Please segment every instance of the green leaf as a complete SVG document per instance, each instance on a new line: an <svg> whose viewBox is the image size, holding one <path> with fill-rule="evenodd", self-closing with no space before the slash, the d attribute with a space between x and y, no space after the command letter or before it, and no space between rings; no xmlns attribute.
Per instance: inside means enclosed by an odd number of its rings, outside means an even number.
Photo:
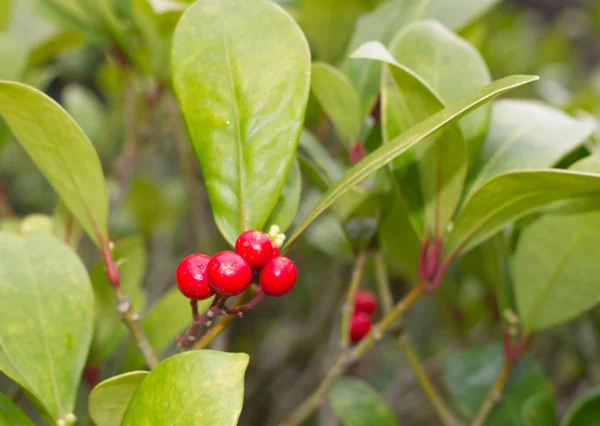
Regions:
<svg viewBox="0 0 600 426"><path fill-rule="evenodd" d="M0 426L35 426L31 421L6 395L0 393Z"/></svg>
<svg viewBox="0 0 600 426"><path fill-rule="evenodd" d="M396 0L384 2L371 13L363 17L358 23L347 49L347 57L363 44L370 41L379 41L387 46L400 30L412 22L422 19L436 20L453 31L459 30L471 22L500 1L498 0L455 0L451 2L444 0ZM368 115L374 105L380 85L380 64L367 61L355 61L347 58L342 64L342 70L349 78L361 98L363 115Z"/></svg>
<svg viewBox="0 0 600 426"><path fill-rule="evenodd" d="M307 130L303 130L299 142L299 151L306 153L315 164L324 176L328 186L340 179L344 173L344 169L342 165L335 160L327 150L314 135Z"/></svg>
<svg viewBox="0 0 600 426"><path fill-rule="evenodd" d="M0 232L0 310L6 317L0 324L0 370L24 388L44 409L55 422L73 411L77 389L92 337L93 315L93 294L85 266L74 252L64 243L49 234L38 234L24 238Z"/></svg>
<svg viewBox="0 0 600 426"><path fill-rule="evenodd" d="M302 186L302 178L298 161L294 159L292 166L285 185L281 193L281 195L264 229L268 230L271 225L278 225L282 232L285 232L292 223L297 213L300 202Z"/></svg>
<svg viewBox="0 0 600 426"><path fill-rule="evenodd" d="M154 426L171 425L176 423L185 424L236 426L242 409L244 385L244 373L249 361L248 355L240 353L228 353L209 350L202 350L178 354L160 363L144 380L135 392L123 418L122 426L149 424Z"/></svg>
<svg viewBox="0 0 600 426"><path fill-rule="evenodd" d="M93 241L99 243L97 232L107 239L108 196L100 161L90 141L71 117L53 100L38 90L19 83L0 81L0 113L13 133L19 140L24 149L44 175Z"/></svg>
<svg viewBox="0 0 600 426"><path fill-rule="evenodd" d="M100 364L112 354L127 332L115 311L115 299L114 290L108 280L104 263L101 259L95 266L90 274L94 291L96 316L93 339L89 358L89 362L93 364ZM143 238L131 237L116 242L113 256L119 268L122 288L138 311L143 311L146 297L142 284L147 265L146 253Z"/></svg>
<svg viewBox="0 0 600 426"><path fill-rule="evenodd" d="M73 215L69 212L63 201L59 199L56 204L53 212L54 224L54 235L69 245L76 251L78 247L83 234L83 230L80 224L76 222L76 220Z"/></svg>
<svg viewBox="0 0 600 426"><path fill-rule="evenodd" d="M306 40L296 23L278 6L265 0L199 0L187 9L176 29L172 49L173 83L192 141L201 164L212 209L217 225L226 239L232 244L243 230L263 228L272 212L284 186L296 149L302 126L310 86L310 54Z"/></svg>
<svg viewBox="0 0 600 426"><path fill-rule="evenodd" d="M473 172L474 180L471 187L472 192L494 177L502 173L515 170L537 168L551 167L567 154L586 140L592 133L593 127L588 123L574 119L561 111L535 101L519 100L502 100L494 102L489 130L482 148L478 162Z"/></svg>
<svg viewBox="0 0 600 426"><path fill-rule="evenodd" d="M328 64L322 63L315 63L312 65L311 80L311 90L323 110L332 122L335 127L338 136L346 148L350 148L357 141L361 128L363 117L360 110L360 101L357 94L345 75L338 69Z"/></svg>
<svg viewBox="0 0 600 426"><path fill-rule="evenodd" d="M385 426L398 426L398 423L393 412L379 394L368 384L362 380L351 378L342 378L336 385L329 395L329 400L335 413L340 419L344 426L368 426L372 425Z"/></svg>
<svg viewBox="0 0 600 426"><path fill-rule="evenodd" d="M445 127L443 132L433 135L393 161L391 167L398 181L400 190L404 195L411 213L411 219L418 233L423 236L425 228L431 230L438 229L444 232L460 200L467 170L467 147L461 132L455 122ZM397 52L403 52L404 37L398 37L392 44L392 52L387 51L380 43L367 43L357 50L354 55L382 61L390 65L384 74L381 100L384 140L391 140L442 109L444 105L428 84L412 71L393 59Z"/></svg>
<svg viewBox="0 0 600 426"><path fill-rule="evenodd" d="M476 415L497 378L501 373L504 361L502 345L498 344L489 344L473 347L464 352L453 354L446 361L444 367L444 376L450 392L455 399L466 416L471 419ZM519 363L513 371L505 387L502 398L493 410L484 425L489 426L523 426L521 418L522 408L530 397L540 395L552 395L552 385L541 369L533 362L525 356Z"/></svg>
<svg viewBox="0 0 600 426"><path fill-rule="evenodd" d="M90 90L84 87L77 85L68 85L63 92L63 104L68 112L79 125L92 142L97 143L105 122L106 116L105 110L97 96Z"/></svg>
<svg viewBox="0 0 600 426"><path fill-rule="evenodd" d="M523 424L525 426L558 426L554 396L547 393L540 393L526 400L526 401L522 408L521 413Z"/></svg>
<svg viewBox="0 0 600 426"><path fill-rule="evenodd" d="M44 233L52 235L54 232L54 222L52 217L42 214L33 213L23 218L21 222L20 233L26 236L35 234Z"/></svg>
<svg viewBox="0 0 600 426"><path fill-rule="evenodd" d="M192 320L192 316L188 299L180 293L177 287L174 287L164 295L155 303L144 317L142 321L142 327L150 343L158 354L163 354L175 341L175 336L182 333L190 324ZM135 345L136 344L130 343L125 355L123 362L123 370L133 370L145 367L144 359ZM213 298L198 302L199 311L202 312L208 308Z"/></svg>
<svg viewBox="0 0 600 426"><path fill-rule="evenodd" d="M481 55L470 43L458 36L438 22L432 21L423 21L414 23L408 26L399 33L392 43L390 49L398 62L412 70L427 83L429 88L436 94L444 105L460 100L466 93L470 93L480 89L490 83L491 79L488 69ZM490 112L490 106L486 105L465 117L458 123L467 142L469 164L474 164L478 154L487 129ZM456 153L441 157L446 161Z"/></svg>
<svg viewBox="0 0 600 426"><path fill-rule="evenodd" d="M600 389L597 388L582 397L571 406L565 415L561 423L561 426L600 426Z"/></svg>
<svg viewBox="0 0 600 426"><path fill-rule="evenodd" d="M28 52L23 42L16 39L11 34L0 34L0 57L11 59L5 59L0 67L0 79L13 80L21 80L26 69L28 57Z"/></svg>
<svg viewBox="0 0 600 426"><path fill-rule="evenodd" d="M452 256L460 252L466 252L492 236L508 223L536 210L558 201L581 198L592 195L600 195L600 175L571 171L547 169L511 172L497 176L486 183L471 196L459 212L449 236L445 248L446 256Z"/></svg>
<svg viewBox="0 0 600 426"><path fill-rule="evenodd" d="M294 233L287 241L286 250L293 245L311 223L347 191L369 175L432 134L497 96L515 88L536 80L538 77L528 76L511 76L497 81L458 102L451 105L427 119L375 150L346 172L340 181L326 192L321 199L296 227Z"/></svg>
<svg viewBox="0 0 600 426"><path fill-rule="evenodd" d="M600 270L593 254L600 243L600 213L592 212L583 214L563 215L545 215L526 228L520 236L514 259L514 286L519 313L524 327L527 331L535 331L561 323L573 318L594 306L600 301L600 293L597 286L597 280Z"/></svg>
<svg viewBox="0 0 600 426"><path fill-rule="evenodd" d="M99 383L92 391L89 397L88 410L91 418L96 426L113 426L120 425L127 407L134 393L139 386L149 373L146 371L134 371L112 377Z"/></svg>

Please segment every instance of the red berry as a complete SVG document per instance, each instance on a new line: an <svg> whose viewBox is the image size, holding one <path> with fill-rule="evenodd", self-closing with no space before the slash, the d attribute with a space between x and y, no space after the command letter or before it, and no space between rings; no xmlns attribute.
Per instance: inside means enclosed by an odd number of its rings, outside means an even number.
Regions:
<svg viewBox="0 0 600 426"><path fill-rule="evenodd" d="M296 267L292 261L285 257L276 257L269 262L261 272L260 277L260 283L261 287L266 294L270 296L281 296L290 291L293 287L297 279L297 271Z"/></svg>
<svg viewBox="0 0 600 426"><path fill-rule="evenodd" d="M222 295L229 296L240 294L250 285L252 274L250 267L246 261L239 255L230 251L226 251L215 254L208 264L207 270L209 282L214 291Z"/></svg>
<svg viewBox="0 0 600 426"><path fill-rule="evenodd" d="M235 248L235 252L241 256L249 265L252 269L262 269L272 258L272 240L264 233L260 231L250 230L242 233L236 241Z"/></svg>
<svg viewBox="0 0 600 426"><path fill-rule="evenodd" d="M176 272L176 280L180 291L188 298L202 300L211 296L215 293L209 285L207 273L207 266L211 257L201 254L192 254L181 261Z"/></svg>
<svg viewBox="0 0 600 426"><path fill-rule="evenodd" d="M280 252L279 248L276 243L272 240L269 241L271 241L272 249L272 257L270 258L275 258L280 256Z"/></svg>
<svg viewBox="0 0 600 426"><path fill-rule="evenodd" d="M368 314L372 314L376 312L377 308L377 301L375 297L371 292L367 291L358 291L355 298L355 312L364 312Z"/></svg>
<svg viewBox="0 0 600 426"><path fill-rule="evenodd" d="M362 338L368 334L371 328L371 321L370 317L367 313L363 312L355 312L352 317L349 330L350 336L351 341L355 343L359 342Z"/></svg>

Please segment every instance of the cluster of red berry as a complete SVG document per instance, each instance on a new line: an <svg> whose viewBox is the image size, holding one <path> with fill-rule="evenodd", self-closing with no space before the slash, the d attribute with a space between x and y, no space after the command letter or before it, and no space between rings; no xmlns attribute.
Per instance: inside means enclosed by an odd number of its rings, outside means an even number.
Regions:
<svg viewBox="0 0 600 426"><path fill-rule="evenodd" d="M192 254L181 261L176 272L176 278L179 289L187 298L201 300L209 298L215 293L227 297L242 293L252 283L253 271L260 272L259 281L262 291L269 296L281 296L291 290L297 280L297 270L293 262L285 257L281 257L278 245L264 233L260 231L251 230L243 233L238 237L235 246L235 252L229 251L219 252L212 257L202 254Z"/></svg>
<svg viewBox="0 0 600 426"><path fill-rule="evenodd" d="M377 301L375 297L371 292L365 291L358 291L355 297L354 310L350 324L349 332L351 341L355 343L359 342L362 338L370 332L372 321L372 315L377 311Z"/></svg>

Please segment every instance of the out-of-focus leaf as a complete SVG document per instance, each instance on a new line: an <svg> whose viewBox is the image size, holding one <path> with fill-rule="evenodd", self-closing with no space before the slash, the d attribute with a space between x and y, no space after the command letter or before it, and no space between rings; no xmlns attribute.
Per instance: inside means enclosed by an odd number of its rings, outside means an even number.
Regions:
<svg viewBox="0 0 600 426"><path fill-rule="evenodd" d="M94 387L89 397L88 409L91 418L96 426L113 426L120 425L127 407L135 391L148 375L148 371L134 371L115 376L103 381Z"/></svg>
<svg viewBox="0 0 600 426"><path fill-rule="evenodd" d="M540 393L529 398L522 407L522 420L524 426L558 426L558 420L556 414L556 409L554 397L552 394Z"/></svg>
<svg viewBox="0 0 600 426"><path fill-rule="evenodd" d="M79 125L84 132L93 143L97 143L98 139L105 124L106 115L103 107L99 99L90 90L78 85L68 85L63 92L63 104L68 112Z"/></svg>
<svg viewBox="0 0 600 426"><path fill-rule="evenodd" d="M600 426L600 389L595 389L584 396L574 403L574 404L566 413L561 423L561 426Z"/></svg>
<svg viewBox="0 0 600 426"><path fill-rule="evenodd" d="M21 80L27 64L27 50L25 45L20 41L7 34L0 34L0 57L6 58L0 62L0 79L9 80Z"/></svg>
<svg viewBox="0 0 600 426"><path fill-rule="evenodd" d="M284 233L292 223L297 213L300 202L302 186L302 178L299 165L297 159L294 159L292 166L285 185L281 193L281 195L267 223L265 230L269 229L271 225L277 225Z"/></svg>
<svg viewBox="0 0 600 426"><path fill-rule="evenodd" d="M0 426L35 426L20 409L4 394L0 393Z"/></svg>

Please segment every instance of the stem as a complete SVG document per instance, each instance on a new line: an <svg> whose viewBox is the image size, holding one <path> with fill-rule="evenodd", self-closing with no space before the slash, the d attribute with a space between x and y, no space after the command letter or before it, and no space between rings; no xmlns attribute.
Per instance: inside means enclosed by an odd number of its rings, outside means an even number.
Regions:
<svg viewBox="0 0 600 426"><path fill-rule="evenodd" d="M306 398L301 404L282 425L285 426L293 426L298 425L308 418L313 411L320 405L323 399L334 386L350 364L361 358L382 338L382 334L411 306L424 294L424 282L419 282L396 305L381 321L374 326L369 334L357 345L348 353L341 352L337 359L331 367L323 380L311 395Z"/></svg>
<svg viewBox="0 0 600 426"><path fill-rule="evenodd" d="M382 311L385 316L393 309L393 298L391 292L387 269L385 262L384 256L382 251L377 251L374 256L375 266L376 281L382 303Z"/></svg>
<svg viewBox="0 0 600 426"><path fill-rule="evenodd" d="M505 360L504 366L502 371L486 398L480 409L480 410L472 424L472 426L482 426L496 404L501 400L503 391L506 383L515 365L515 364L507 360Z"/></svg>
<svg viewBox="0 0 600 426"><path fill-rule="evenodd" d="M364 271L368 255L367 251L361 251L357 257L345 301L342 307L341 312L340 339L340 347L342 351L347 351L350 343L349 337L349 329L352 316L354 309L355 299Z"/></svg>
<svg viewBox="0 0 600 426"><path fill-rule="evenodd" d="M247 311L253 308L267 297L266 293L259 288L255 297L249 302L243 305L237 306L227 310L227 314L237 316L241 318L243 312Z"/></svg>
<svg viewBox="0 0 600 426"><path fill-rule="evenodd" d="M408 334L403 330L399 336L398 341L417 380L423 391L430 401L438 415L444 426L459 426L460 422L446 405L437 390L435 386L427 374L421 361L411 343Z"/></svg>
<svg viewBox="0 0 600 426"><path fill-rule="evenodd" d="M200 333L204 327L210 326L212 319L222 311L222 307L226 299L218 295L215 295L209 308L201 315L199 314L197 300L193 299L191 302L193 322L181 338L178 344L180 350L190 350L194 344L200 337Z"/></svg>

